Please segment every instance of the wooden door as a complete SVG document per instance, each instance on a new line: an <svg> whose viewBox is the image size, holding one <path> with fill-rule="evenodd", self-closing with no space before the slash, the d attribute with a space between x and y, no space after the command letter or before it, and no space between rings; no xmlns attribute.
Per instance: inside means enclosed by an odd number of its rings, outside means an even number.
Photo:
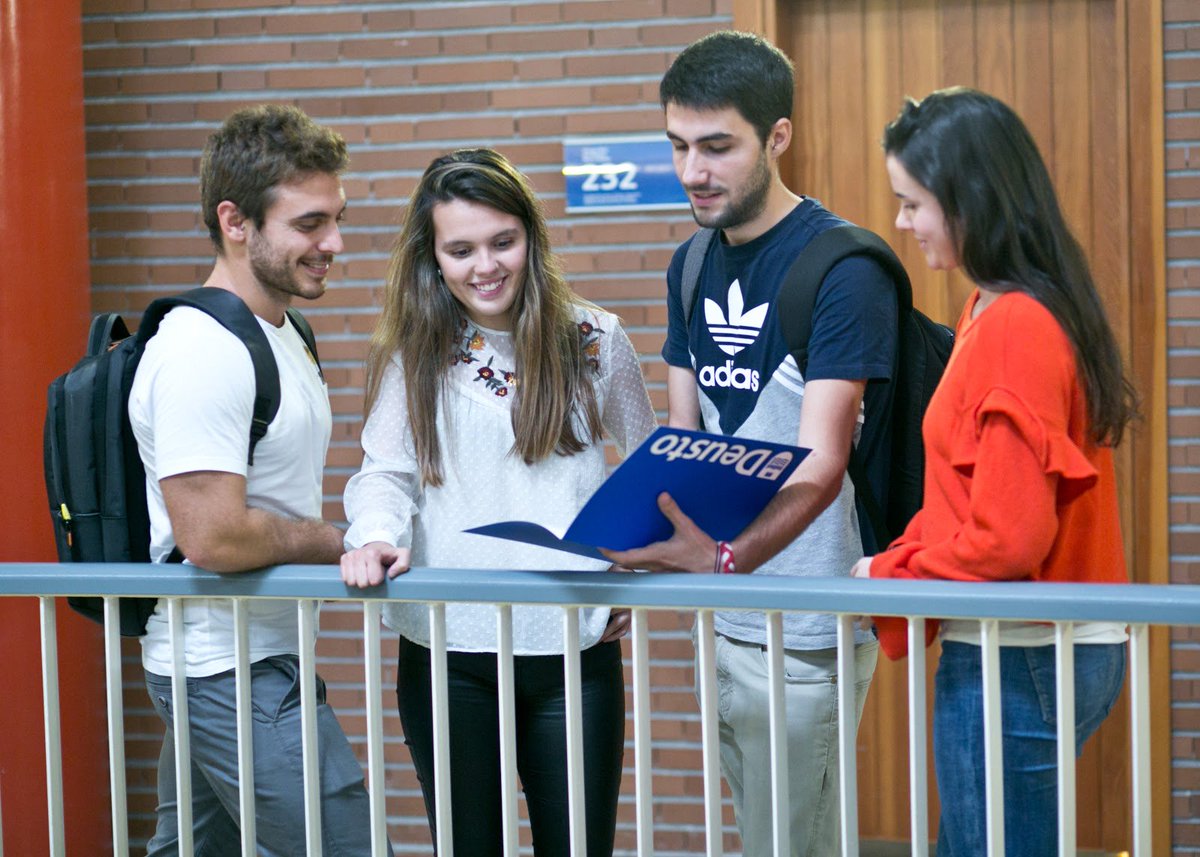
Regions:
<svg viewBox="0 0 1200 857"><path fill-rule="evenodd" d="M887 178L879 142L885 124L896 115L905 96L920 97L937 88L958 84L974 86L1004 99L1024 118L1047 161L1068 221L1091 260L1093 273L1145 401L1147 418L1118 452L1124 531L1135 580L1166 581L1165 397L1162 240L1161 81L1161 24L1152 2L1134 0L736 0L734 25L765 34L793 59L797 72L792 155L783 172L791 189L818 198L836 213L879 232L894 246L912 277L916 305L936 319L952 325L972 287L960 273L929 272L914 241L894 228L896 205ZM859 737L860 829L864 838L908 839L906 663L879 665ZM1079 761L1079 846L1117 851L1130 848L1128 700L1124 697ZM1164 716L1156 733L1158 853L1166 853L1169 763L1161 764L1169 747ZM1165 647L1161 647L1156 676L1165 685ZM936 833L936 799L931 782L930 829ZM929 653L931 683L937 653ZM1131 481L1131 473L1152 475Z"/></svg>

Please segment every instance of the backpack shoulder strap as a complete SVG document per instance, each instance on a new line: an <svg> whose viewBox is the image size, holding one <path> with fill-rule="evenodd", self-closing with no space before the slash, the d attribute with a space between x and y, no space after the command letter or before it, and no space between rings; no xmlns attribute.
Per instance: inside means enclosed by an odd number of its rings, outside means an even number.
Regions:
<svg viewBox="0 0 1200 857"><path fill-rule="evenodd" d="M248 455L248 464L252 465L254 451L278 411L281 396L278 367L269 343L254 314L238 296L226 289L209 287L200 287L179 295L160 298L152 302L143 316L137 335L141 348L156 333L163 317L172 309L182 306L192 307L208 314L241 340L249 351L255 374L256 395L253 408Z"/></svg>
<svg viewBox="0 0 1200 857"><path fill-rule="evenodd" d="M898 299L898 318L912 309L912 288L905 269L888 244L878 235L862 227L848 225L829 229L815 236L796 258L785 275L778 299L778 311L785 340L802 374L806 374L808 345L812 330L812 317L818 290L832 268L846 257L860 255L869 257L884 267L895 285Z"/></svg>
<svg viewBox="0 0 1200 857"><path fill-rule="evenodd" d="M817 294L823 281L834 266L846 257L860 255L870 257L885 269L896 288L898 303L898 319L902 320L913 308L911 283L903 265L887 243L872 231L853 225L830 228L814 237L790 266L780 290L778 301L781 328L788 347L802 374L806 376L808 345L812 330L812 317ZM850 449L847 469L866 517L882 549L887 543L884 513L869 484L864 464L853 444Z"/></svg>
<svg viewBox="0 0 1200 857"><path fill-rule="evenodd" d="M286 317L300 335L313 359L319 375L324 378L320 363L314 332L305 317L295 307L289 307L286 311Z"/></svg>
<svg viewBox="0 0 1200 857"><path fill-rule="evenodd" d="M685 256L681 280L681 299L684 315L685 326L689 324L695 305L700 276L708 249L716 233L713 229L701 228L694 234Z"/></svg>

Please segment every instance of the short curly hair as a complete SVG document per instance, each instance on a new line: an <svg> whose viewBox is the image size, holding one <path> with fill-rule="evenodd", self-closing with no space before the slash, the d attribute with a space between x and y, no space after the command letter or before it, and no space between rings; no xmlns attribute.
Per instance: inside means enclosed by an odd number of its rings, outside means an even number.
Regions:
<svg viewBox="0 0 1200 857"><path fill-rule="evenodd" d="M292 106L266 104L242 109L234 113L208 139L200 164L200 187L203 218L218 253L223 253L222 235L217 210L222 201L231 201L258 228L262 227L265 213L273 201L275 187L312 174L341 174L349 163L345 140L336 131L315 122L300 109Z"/></svg>

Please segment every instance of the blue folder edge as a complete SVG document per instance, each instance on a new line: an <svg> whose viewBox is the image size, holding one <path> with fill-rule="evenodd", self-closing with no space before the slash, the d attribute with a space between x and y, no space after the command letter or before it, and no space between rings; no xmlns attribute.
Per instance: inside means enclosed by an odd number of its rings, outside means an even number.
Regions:
<svg viewBox="0 0 1200 857"><path fill-rule="evenodd" d="M505 521L469 529L463 532L516 541L567 552L604 561L608 561L596 547L558 538L552 532L538 524L524 521Z"/></svg>
<svg viewBox="0 0 1200 857"><path fill-rule="evenodd" d="M759 514L807 454L807 449L764 441L664 427L660 427L619 465L586 503L561 539L539 524L523 521L506 521L469 529L464 532L506 539L604 560L596 547L621 550L638 548L670 537L673 527L657 507L657 496L666 490L689 517L715 540L732 540Z"/></svg>

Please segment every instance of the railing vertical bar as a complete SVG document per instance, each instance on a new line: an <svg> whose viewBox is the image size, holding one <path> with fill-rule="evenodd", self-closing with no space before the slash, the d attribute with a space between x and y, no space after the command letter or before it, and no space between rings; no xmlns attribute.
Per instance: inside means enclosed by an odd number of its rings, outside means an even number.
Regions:
<svg viewBox="0 0 1200 857"><path fill-rule="evenodd" d="M119 599L106 595L103 599L104 609L105 662L111 798L111 814L113 834L113 857L129 857L127 798L126 791L123 698L120 636L119 631Z"/></svg>
<svg viewBox="0 0 1200 857"><path fill-rule="evenodd" d="M39 598L41 619L41 647L48 813L49 823L49 841L51 857L63 857L65 853L65 828L63 815L61 733L56 620L56 605L53 597L43 596Z"/></svg>
<svg viewBox="0 0 1200 857"><path fill-rule="evenodd" d="M505 857L519 857L518 782L516 761L515 696L515 669L513 657L513 640L512 609L510 604L497 604L497 675L500 742L500 776L503 844Z"/></svg>
<svg viewBox="0 0 1200 857"><path fill-rule="evenodd" d="M1076 738L1075 719L1074 626L1068 622L1055 624L1056 650L1056 695L1058 784L1059 854L1076 854L1076 767L1075 750Z"/></svg>
<svg viewBox="0 0 1200 857"><path fill-rule="evenodd" d="M1151 776L1150 735L1151 731L1150 712L1149 625L1139 623L1130 626L1131 729L1132 743L1133 839L1133 857L1152 857Z"/></svg>
<svg viewBox="0 0 1200 857"><path fill-rule="evenodd" d="M234 629L236 721L239 783L239 817L241 832L241 847L242 857L256 857L256 819L253 732L251 690L252 678L249 654L248 616L244 599L232 598Z"/></svg>
<svg viewBox="0 0 1200 857"><path fill-rule="evenodd" d="M644 608L634 608L631 612L632 638L632 663L636 820L638 857L653 857L653 776L651 746L652 742L650 712L649 652L648 611Z"/></svg>
<svg viewBox="0 0 1200 857"><path fill-rule="evenodd" d="M431 672L433 720L436 853L448 857L453 856L453 841L451 799L451 774L449 752L449 723L448 670L446 652L446 636L445 603L435 602L429 604L430 618Z"/></svg>
<svg viewBox="0 0 1200 857"><path fill-rule="evenodd" d="M769 727L771 762L771 778L773 809L772 837L775 854L786 854L790 849L790 827L788 765L788 738L785 699L785 681L784 650L781 611L767 611L766 616L766 628L768 644L769 712Z"/></svg>
<svg viewBox="0 0 1200 857"><path fill-rule="evenodd" d="M1002 739L1002 725L1000 689L999 624L997 620L981 620L981 647L983 690L985 777L987 848L987 857L1003 857L1005 850Z"/></svg>
<svg viewBox="0 0 1200 857"><path fill-rule="evenodd" d="M568 802L570 849L571 857L585 857L587 844L584 805L583 733L582 724L579 612L577 608L563 606L564 678L568 783Z"/></svg>
<svg viewBox="0 0 1200 857"><path fill-rule="evenodd" d="M371 834L371 850L373 857L386 857L388 839L387 826L382 713L382 664L380 623L381 605L376 600L363 601L365 693L368 764L368 776Z"/></svg>
<svg viewBox="0 0 1200 857"><path fill-rule="evenodd" d="M721 779L719 757L719 737L717 717L717 701L714 617L712 610L699 610L697 614L697 643L700 675L699 679L701 706L705 818L707 857L723 857L723 823L721 801Z"/></svg>
<svg viewBox="0 0 1200 857"><path fill-rule="evenodd" d="M856 733L857 723L855 652L855 635L856 617L849 614L839 614L837 632L837 675L838 741L842 846L842 854L846 857L857 857L859 848L858 834Z"/></svg>
<svg viewBox="0 0 1200 857"><path fill-rule="evenodd" d="M302 741L305 817L305 826L307 857L322 857L322 832L321 825L319 755L317 732L315 649L316 627L316 603L310 599L298 600L299 633Z"/></svg>
<svg viewBox="0 0 1200 857"><path fill-rule="evenodd" d="M918 617L910 617L908 621L908 668L910 787L911 854L915 857L928 857L929 847L927 745L927 717L926 713L927 681L925 650L925 635L926 619Z"/></svg>
<svg viewBox="0 0 1200 857"><path fill-rule="evenodd" d="M189 714L185 650L183 637L184 625L182 599L176 597L167 599L168 615L168 629L171 642L172 668L172 694L175 773L176 777L176 809L177 839L180 857L190 857L194 855Z"/></svg>

